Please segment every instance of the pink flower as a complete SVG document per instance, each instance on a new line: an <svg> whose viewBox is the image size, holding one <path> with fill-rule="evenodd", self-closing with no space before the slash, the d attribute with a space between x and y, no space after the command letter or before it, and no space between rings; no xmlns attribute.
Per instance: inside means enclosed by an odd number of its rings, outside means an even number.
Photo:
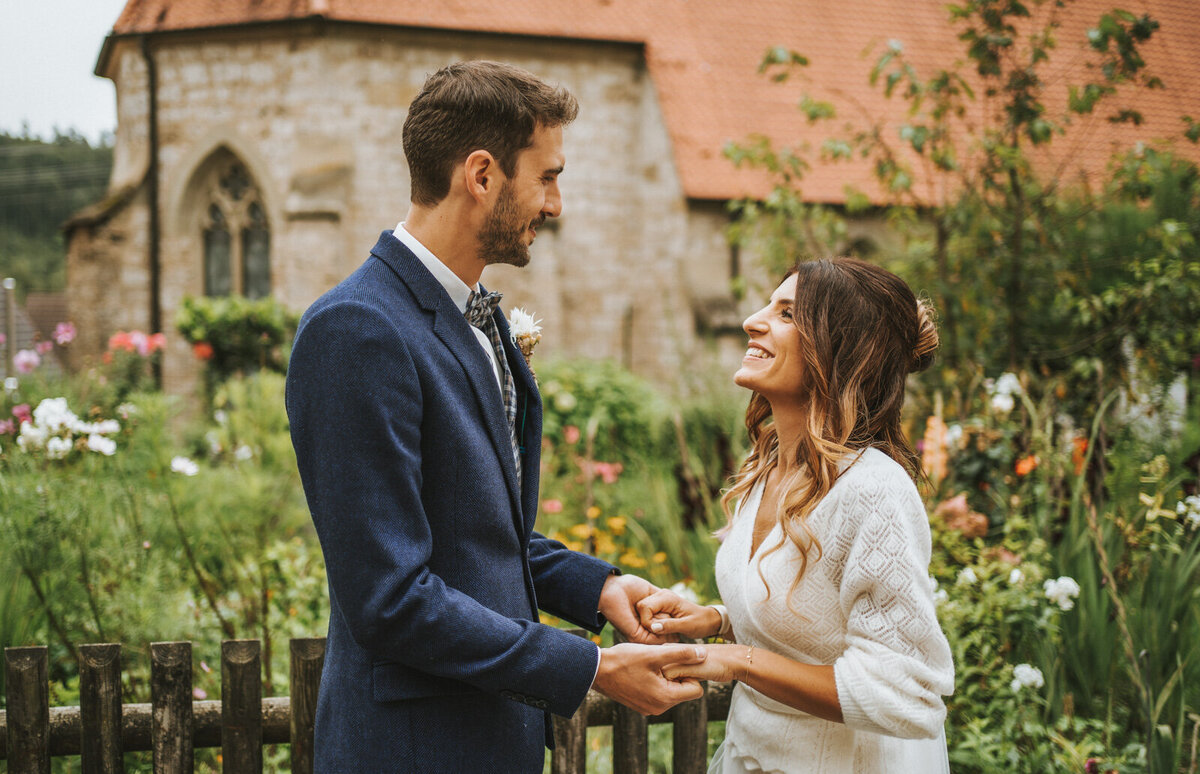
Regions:
<svg viewBox="0 0 1200 774"><path fill-rule="evenodd" d="M7 337L4 333L0 333L0 346L3 346L6 342Z"/></svg>
<svg viewBox="0 0 1200 774"><path fill-rule="evenodd" d="M151 351L148 337L142 331L132 331L129 335L131 344L134 350L140 355L144 357L149 355Z"/></svg>
<svg viewBox="0 0 1200 774"><path fill-rule="evenodd" d="M18 373L26 374L30 373L40 365L41 361L40 355L35 350L19 350L14 357L13 365Z"/></svg>
<svg viewBox="0 0 1200 774"><path fill-rule="evenodd" d="M32 410L30 404L20 404L13 407L12 413L19 423L32 422Z"/></svg>
<svg viewBox="0 0 1200 774"><path fill-rule="evenodd" d="M40 355L44 355L53 350L55 344L51 341L39 341L34 344L36 352Z"/></svg>
<svg viewBox="0 0 1200 774"><path fill-rule="evenodd" d="M564 426L564 439L569 444L573 444L579 441L581 433L578 427L573 425Z"/></svg>
<svg viewBox="0 0 1200 774"><path fill-rule="evenodd" d="M595 462L593 467L595 471L601 478L604 483L609 484L615 483L623 470L623 465L620 463Z"/></svg>
<svg viewBox="0 0 1200 774"><path fill-rule="evenodd" d="M542 507L543 511L547 513L560 513L563 509L563 503L557 499L543 500Z"/></svg>
<svg viewBox="0 0 1200 774"><path fill-rule="evenodd" d="M199 687L195 687L192 693L194 698L198 700L203 700L207 698L207 694L205 690Z"/></svg>
<svg viewBox="0 0 1200 774"><path fill-rule="evenodd" d="M150 353L164 349L166 345L166 339L165 334L159 332L148 337L148 345Z"/></svg>
<svg viewBox="0 0 1200 774"><path fill-rule="evenodd" d="M151 545L150 541L146 540L148 541L143 541L142 546L142 548L147 550L150 549Z"/></svg>
<svg viewBox="0 0 1200 774"><path fill-rule="evenodd" d="M11 419L0 421L0 433L5 435L14 433L16 429L16 423Z"/></svg>
<svg viewBox="0 0 1200 774"><path fill-rule="evenodd" d="M56 326L53 336L54 341L59 345L64 346L72 342L76 336L76 329L72 322L59 322Z"/></svg>

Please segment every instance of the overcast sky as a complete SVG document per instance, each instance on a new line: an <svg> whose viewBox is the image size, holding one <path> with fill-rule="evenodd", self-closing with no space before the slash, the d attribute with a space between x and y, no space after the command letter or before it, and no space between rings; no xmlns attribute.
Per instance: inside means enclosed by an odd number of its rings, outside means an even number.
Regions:
<svg viewBox="0 0 1200 774"><path fill-rule="evenodd" d="M92 75L104 39L113 25L127 0L0 0L0 131L19 134L25 121L34 135L52 137L55 128L63 130L74 128L92 140L98 139L101 133L115 129L115 96L112 82Z"/></svg>

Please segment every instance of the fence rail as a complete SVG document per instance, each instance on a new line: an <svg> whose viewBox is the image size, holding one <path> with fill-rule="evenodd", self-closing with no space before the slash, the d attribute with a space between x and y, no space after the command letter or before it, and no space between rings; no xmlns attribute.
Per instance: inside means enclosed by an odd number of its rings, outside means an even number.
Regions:
<svg viewBox="0 0 1200 774"><path fill-rule="evenodd" d="M154 771L163 774L190 774L194 767L193 753L196 748L220 748L225 774L261 773L264 744L290 744L292 773L312 774L316 701L325 652L325 638L291 639L290 697L262 697L261 645L258 640L227 640L221 644L222 701L195 701L192 694L192 646L190 642L151 643L151 703L123 704L121 698L121 645L111 644L79 645L80 706L49 707L48 650L45 646L4 649L8 708L0 711L0 760L7 760L9 774L49 774L51 757L79 755L83 774L110 774L124 771L124 752L152 751ZM648 725L673 723L673 771L677 774L704 772L707 764L707 723L727 718L730 698L729 685L709 685L703 698L679 705L663 715L647 718L593 691L572 719L554 717L556 746L551 763L552 774L583 774L586 770L588 727L613 727L613 774L641 774L648 770Z"/></svg>

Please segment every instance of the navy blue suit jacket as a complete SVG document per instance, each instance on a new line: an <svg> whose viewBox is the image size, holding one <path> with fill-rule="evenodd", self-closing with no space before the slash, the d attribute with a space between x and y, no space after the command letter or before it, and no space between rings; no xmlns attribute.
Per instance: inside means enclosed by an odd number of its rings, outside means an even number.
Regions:
<svg viewBox="0 0 1200 774"><path fill-rule="evenodd" d="M518 426L524 456L522 487L518 487L503 404L489 359L448 294L414 255L387 231L357 272L320 298L303 316L294 343L287 380L287 406L302 482L326 561L332 610L315 728L318 772L540 772L549 731L547 711L570 717L587 695L598 662L595 644L537 622L538 608L596 632L605 624L597 612L600 591L612 567L533 532L538 490L542 405L532 375L512 343L503 313L495 312L518 391Z"/></svg>

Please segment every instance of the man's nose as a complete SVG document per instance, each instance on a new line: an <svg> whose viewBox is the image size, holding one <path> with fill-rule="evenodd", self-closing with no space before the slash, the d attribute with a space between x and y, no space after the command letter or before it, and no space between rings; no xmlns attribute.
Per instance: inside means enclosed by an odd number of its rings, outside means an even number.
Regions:
<svg viewBox="0 0 1200 774"><path fill-rule="evenodd" d="M562 210L562 197L557 182L556 182L547 187L546 198L542 212L548 217L560 217Z"/></svg>

